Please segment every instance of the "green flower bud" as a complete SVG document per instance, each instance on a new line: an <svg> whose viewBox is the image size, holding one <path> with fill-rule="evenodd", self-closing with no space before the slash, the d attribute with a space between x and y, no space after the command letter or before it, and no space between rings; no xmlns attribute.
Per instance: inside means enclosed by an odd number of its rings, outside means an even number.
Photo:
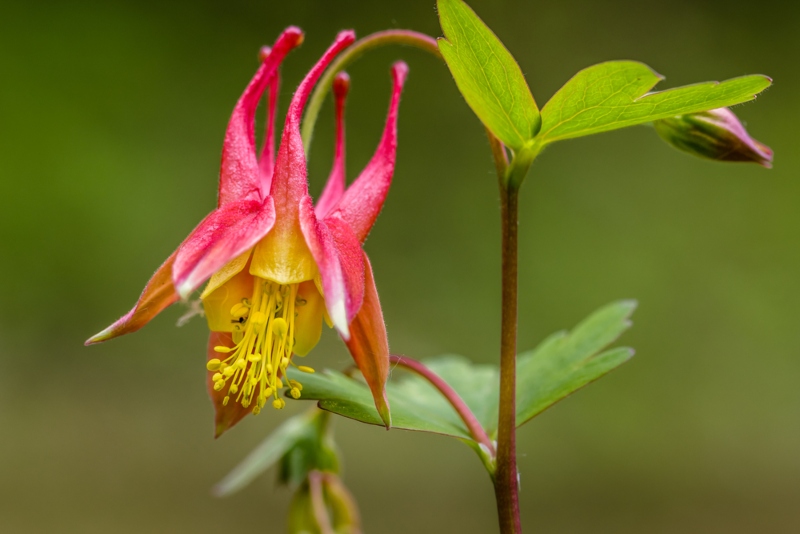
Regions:
<svg viewBox="0 0 800 534"><path fill-rule="evenodd" d="M743 162L754 162L771 169L773 153L770 148L751 137L734 113L727 108L719 108L704 112L677 116L653 122L657 132L666 142L678 149L688 152L697 156L720 161Z"/></svg>

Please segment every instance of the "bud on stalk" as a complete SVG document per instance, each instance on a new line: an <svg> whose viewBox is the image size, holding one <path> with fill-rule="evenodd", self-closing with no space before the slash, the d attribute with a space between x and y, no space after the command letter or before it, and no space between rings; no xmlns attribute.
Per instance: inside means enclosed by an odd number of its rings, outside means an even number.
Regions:
<svg viewBox="0 0 800 534"><path fill-rule="evenodd" d="M754 139L749 135L742 124L733 112L727 108L719 108L709 111L672 117L654 122L655 129L665 141L676 148L697 156L720 161L743 162L755 162L767 168L772 168L773 153L770 148Z"/></svg>

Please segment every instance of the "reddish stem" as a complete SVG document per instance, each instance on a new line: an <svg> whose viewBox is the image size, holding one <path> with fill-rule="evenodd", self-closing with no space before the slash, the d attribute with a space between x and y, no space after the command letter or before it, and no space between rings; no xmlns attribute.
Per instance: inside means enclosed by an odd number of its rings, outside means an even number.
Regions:
<svg viewBox="0 0 800 534"><path fill-rule="evenodd" d="M502 304L500 370L500 392L496 470L494 481L499 523L502 534L521 534L516 455L516 366L518 265L518 184L509 183L508 175L516 169L510 168L504 145L487 129L487 133L495 162L501 195L502 241Z"/></svg>
<svg viewBox="0 0 800 534"><path fill-rule="evenodd" d="M424 378L434 386L448 401L456 411L466 426L475 441L483 445L489 452L492 458L496 455L494 444L489 438L484 429L480 423L467 405L454 389L445 381L420 362L404 356L394 355L390 355L390 362L415 373Z"/></svg>
<svg viewBox="0 0 800 534"><path fill-rule="evenodd" d="M321 534L335 534L330 519L324 499L323 488L322 482L325 477L324 473L315 470L311 470L308 475L309 489L314 517Z"/></svg>
<svg viewBox="0 0 800 534"><path fill-rule="evenodd" d="M366 52L372 49L391 44L397 44L416 47L425 51L441 59L436 39L427 35L412 30L394 29L381 31L365 36L357 41L343 52L330 66L318 83L307 105L302 129L305 151L308 157L311 139L316 121L321 107L334 79L335 75Z"/></svg>
<svg viewBox="0 0 800 534"><path fill-rule="evenodd" d="M498 427L498 444L497 467L495 479L495 491L502 534L517 534L521 532L518 492L518 474L516 462L516 355L517 321L517 260L518 202L518 190L501 186L502 200L502 231L503 235L502 282L502 309L500 375L500 403Z"/></svg>

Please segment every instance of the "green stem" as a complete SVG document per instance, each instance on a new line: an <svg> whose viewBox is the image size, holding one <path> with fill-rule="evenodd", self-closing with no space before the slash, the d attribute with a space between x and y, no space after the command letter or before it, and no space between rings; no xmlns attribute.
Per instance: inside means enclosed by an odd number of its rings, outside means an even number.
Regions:
<svg viewBox="0 0 800 534"><path fill-rule="evenodd" d="M310 144L317 118L326 96L330 89L335 75L369 50L391 44L397 44L413 46L429 52L441 59L441 55L435 39L425 34L409 30L386 30L369 35L359 40L345 50L327 70L316 86L307 106L302 126L302 135L305 152L309 153Z"/></svg>
<svg viewBox="0 0 800 534"><path fill-rule="evenodd" d="M501 534L521 534L518 491L518 474L516 462L516 351L517 331L518 229L518 181L509 179L527 171L530 163L518 159L519 154L508 164L505 149L500 141L487 130L498 173L501 197L502 239L502 306L500 368L500 394L496 470L494 481L499 523Z"/></svg>

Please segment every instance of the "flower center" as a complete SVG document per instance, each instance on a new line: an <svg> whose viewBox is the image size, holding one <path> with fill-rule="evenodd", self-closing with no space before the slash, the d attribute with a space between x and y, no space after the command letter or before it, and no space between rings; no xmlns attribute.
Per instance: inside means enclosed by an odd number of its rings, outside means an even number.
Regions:
<svg viewBox="0 0 800 534"><path fill-rule="evenodd" d="M306 301L298 296L298 284L283 285L254 276L254 291L251 299L244 298L230 309L230 313L233 329L232 336L235 347L217 346L213 349L220 354L229 354L223 359L212 359L207 362L207 369L213 373L214 390L221 391L227 387L227 393L222 403L226 406L232 397L245 408L252 406L254 415L259 413L269 397L273 397L272 406L277 409L285 407L285 401L278 394L285 384L294 399L300 398L302 386L298 381L286 379L286 369L292 362L293 349L295 342L295 320L298 308L305 305ZM315 372L310 367L296 366L302 372Z"/></svg>

